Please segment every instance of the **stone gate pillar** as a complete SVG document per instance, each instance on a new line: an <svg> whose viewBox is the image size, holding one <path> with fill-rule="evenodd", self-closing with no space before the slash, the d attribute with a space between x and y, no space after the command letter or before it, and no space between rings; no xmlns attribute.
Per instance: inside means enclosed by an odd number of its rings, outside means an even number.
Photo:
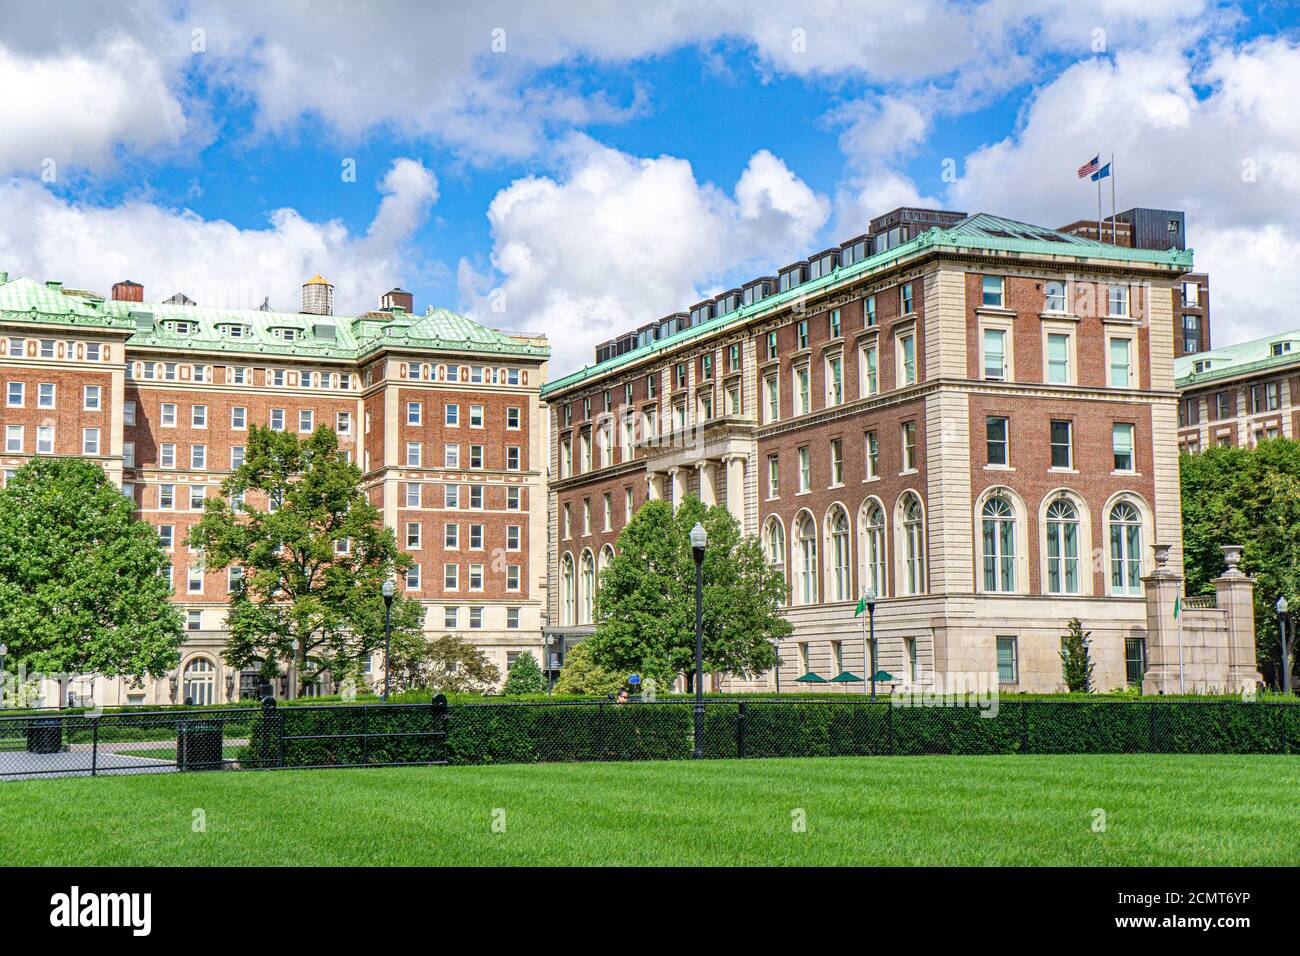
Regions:
<svg viewBox="0 0 1300 956"><path fill-rule="evenodd" d="M1226 612L1227 630L1228 691L1239 692L1244 687L1253 688L1262 677L1257 669L1256 640L1253 606L1253 580L1237 567L1242 550L1241 546L1229 545L1223 547L1227 567L1223 575L1213 580L1216 592L1216 606Z"/></svg>
<svg viewBox="0 0 1300 956"><path fill-rule="evenodd" d="M1143 682L1143 694L1175 693L1179 691L1179 659L1180 649L1178 623L1174 616L1175 602L1182 593L1183 577L1168 566L1170 545L1154 544L1156 567L1152 573L1142 578L1146 603L1146 646L1148 665Z"/></svg>

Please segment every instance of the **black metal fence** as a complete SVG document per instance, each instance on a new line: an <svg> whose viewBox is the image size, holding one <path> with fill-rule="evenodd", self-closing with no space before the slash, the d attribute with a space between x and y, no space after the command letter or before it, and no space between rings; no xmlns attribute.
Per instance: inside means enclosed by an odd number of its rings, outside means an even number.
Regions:
<svg viewBox="0 0 1300 956"><path fill-rule="evenodd" d="M696 746L693 702L677 699L654 702L570 701L449 705L441 695L424 704L276 706L273 699L256 708L63 715L46 713L0 717L0 780L49 776L86 776L209 770L679 759L691 758ZM956 754L1185 753L1300 754L1300 706L1276 702L1192 701L998 701L995 706L897 706L886 700L712 699L705 701L700 748L706 758L726 758Z"/></svg>

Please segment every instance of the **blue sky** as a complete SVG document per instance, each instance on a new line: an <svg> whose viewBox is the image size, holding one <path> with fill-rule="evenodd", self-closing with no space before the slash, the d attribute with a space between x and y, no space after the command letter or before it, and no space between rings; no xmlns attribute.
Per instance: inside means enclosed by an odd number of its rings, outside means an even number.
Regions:
<svg viewBox="0 0 1300 956"><path fill-rule="evenodd" d="M40 12L6 2L0 17L0 86L10 90L0 140L0 268L100 290L126 276L144 282L151 299L183 290L204 304L297 306L298 284L317 270L336 282L339 310L368 308L394 283L414 291L418 308L445 304L499 327L552 334L557 375L588 361L591 344L861 231L870 217L902 203L927 203L1057 225L1093 214L1096 194L1073 171L1097 150L1117 155L1119 204L1186 207L1199 266L1211 270L1216 344L1287 329L1300 283L1300 113L1285 90L1300 87L1300 15L1292 3L1225 4L1202 0L1102 0L1086 6L1052 0L813 0L798 10L761 0L682 4L481 3L472 10L410 2L375 5L136 0L111 11L87 0L66 0Z"/></svg>

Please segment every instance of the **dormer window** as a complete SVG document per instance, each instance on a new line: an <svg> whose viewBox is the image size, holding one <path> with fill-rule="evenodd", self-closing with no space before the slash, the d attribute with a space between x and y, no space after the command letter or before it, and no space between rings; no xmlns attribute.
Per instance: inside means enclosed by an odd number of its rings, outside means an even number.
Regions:
<svg viewBox="0 0 1300 956"><path fill-rule="evenodd" d="M164 329L172 334L181 335L187 335L195 330L195 323L182 320L165 320L163 324Z"/></svg>
<svg viewBox="0 0 1300 956"><path fill-rule="evenodd" d="M273 337L282 341L289 342L296 341L299 337L300 330L292 327L271 327L270 332Z"/></svg>
<svg viewBox="0 0 1300 956"><path fill-rule="evenodd" d="M1271 349L1272 356L1277 357L1281 356L1291 351L1291 342L1278 342L1272 344Z"/></svg>
<svg viewBox="0 0 1300 956"><path fill-rule="evenodd" d="M233 323L222 324L217 326L217 330L222 336L233 339L241 339L245 337L245 326Z"/></svg>
<svg viewBox="0 0 1300 956"><path fill-rule="evenodd" d="M1211 367L1211 360L1198 360L1194 362L1194 373L1200 373L1209 370Z"/></svg>

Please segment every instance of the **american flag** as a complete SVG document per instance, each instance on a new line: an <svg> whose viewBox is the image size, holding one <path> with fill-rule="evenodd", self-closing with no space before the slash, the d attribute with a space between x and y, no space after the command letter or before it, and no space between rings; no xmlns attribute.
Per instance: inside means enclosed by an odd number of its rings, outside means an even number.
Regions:
<svg viewBox="0 0 1300 956"><path fill-rule="evenodd" d="M1078 178L1082 179L1095 173L1099 170L1100 162L1100 157L1098 154L1078 169Z"/></svg>

